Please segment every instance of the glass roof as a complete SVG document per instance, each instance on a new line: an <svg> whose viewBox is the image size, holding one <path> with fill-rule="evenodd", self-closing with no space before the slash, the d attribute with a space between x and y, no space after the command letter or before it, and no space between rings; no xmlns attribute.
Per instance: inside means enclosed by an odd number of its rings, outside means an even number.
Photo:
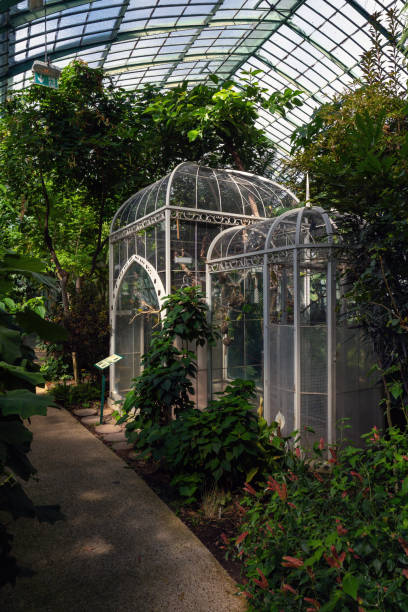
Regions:
<svg viewBox="0 0 408 612"><path fill-rule="evenodd" d="M295 127L306 122L319 104L344 89L347 84L361 75L359 64L361 54L371 46L369 35L370 23L378 30L383 45L390 36L384 24L370 16L393 7L399 13L405 4L404 0L147 0L143 4L138 0L48 0L44 8L29 11L28 2L41 6L42 0L0 0L0 83L2 95L9 88L21 88L30 84L32 63L36 59L44 60L45 46L52 63L62 67L75 58L81 58L92 67L102 67L117 86L134 89L146 83L154 83L168 88L187 80L192 84L206 81L213 72L223 79L234 77L242 70L260 69L259 81L266 87L273 90L295 87L304 91L304 105L288 113L286 118L275 117L260 108L259 124L277 145L281 155L286 156L290 149L290 135Z"/></svg>

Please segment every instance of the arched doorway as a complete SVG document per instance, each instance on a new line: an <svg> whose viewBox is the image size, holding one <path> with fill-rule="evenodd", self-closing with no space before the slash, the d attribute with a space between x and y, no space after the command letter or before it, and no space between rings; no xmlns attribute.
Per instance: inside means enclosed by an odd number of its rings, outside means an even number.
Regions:
<svg viewBox="0 0 408 612"><path fill-rule="evenodd" d="M158 276L150 264L142 258L134 255L128 261L122 270L117 280L113 296L112 328L112 351L125 357L112 368L111 395L114 399L119 399L124 397L131 387L131 381L141 373L141 357L148 350L153 330L160 325L160 305L164 295L164 289Z"/></svg>

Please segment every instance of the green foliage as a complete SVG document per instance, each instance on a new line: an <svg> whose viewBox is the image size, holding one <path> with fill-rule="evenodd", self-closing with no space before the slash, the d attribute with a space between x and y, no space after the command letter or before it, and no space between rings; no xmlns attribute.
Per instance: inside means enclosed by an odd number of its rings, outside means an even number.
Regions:
<svg viewBox="0 0 408 612"><path fill-rule="evenodd" d="M232 547L244 563L245 583L242 588L247 594L250 611L263 612L299 610L342 611L380 610L387 612L408 609L408 440L407 435L392 427L384 439L376 429L365 436L366 446L363 450L351 446L341 449L329 448L331 471L322 471L327 450L322 439L315 447L313 459L302 458L300 451L287 453L285 470L276 471L261 488L246 486L248 493L243 502L244 516L240 534Z"/></svg>
<svg viewBox="0 0 408 612"><path fill-rule="evenodd" d="M40 371L42 375L46 381L55 382L65 378L70 378L68 365L63 360L62 356L55 356L50 353L40 367Z"/></svg>
<svg viewBox="0 0 408 612"><path fill-rule="evenodd" d="M291 165L296 171L309 172L313 202L329 210L335 208L344 216L338 228L345 243L349 265L343 282L348 285L351 308L349 315L367 330L378 358L378 366L383 376L386 390L388 423L392 421L392 409L397 407L397 402L386 389L395 382L397 367L403 391L402 406L408 404L408 356L406 351L408 328L408 260L407 255L408 233L408 103L406 91L400 84L404 81L403 66L396 55L395 41L398 37L395 13L389 12L388 26L393 35L388 49L382 50L377 36L373 31L373 49L366 53L362 61L364 80L316 111L311 123L296 130L293 136L294 159Z"/></svg>
<svg viewBox="0 0 408 612"><path fill-rule="evenodd" d="M271 95L266 88L262 88L255 79L259 71L244 72L239 82L227 81L222 83L215 74L210 76L214 86L201 84L189 89L187 83L163 93L156 92L145 112L151 117L162 134L161 139L164 146L161 154L169 159L180 160L180 140L187 139L189 144L184 144L187 157L193 161L204 161L216 167L233 167L262 174L266 172L274 156L274 144L266 138L263 131L255 126L258 117L257 106L262 107L274 113L285 114L285 110L302 104L298 95L302 92L286 89L283 93L275 92Z"/></svg>
<svg viewBox="0 0 408 612"><path fill-rule="evenodd" d="M154 459L162 459L166 467L173 476L172 485L176 486L181 497L185 497L185 503L197 502L203 492L215 487L228 491L233 491L262 471L273 466L283 451L274 445L274 436L269 440L272 430L268 428L269 436L261 440L261 430L266 427L265 422L259 422L251 400L255 397L253 382L237 379L230 384L217 400L212 401L204 411L194 409L184 412L165 429L153 428L147 431L145 435L141 432L139 441L135 446L144 447L152 454Z"/></svg>
<svg viewBox="0 0 408 612"><path fill-rule="evenodd" d="M132 390L127 394L123 407L125 415L121 421L128 420L127 429L130 439L134 430L148 428L155 424L168 424L173 415L177 416L183 411L193 407L191 397L194 393L193 382L197 369L194 353L188 349L188 343L194 343L202 346L206 342L211 343L215 337L212 328L207 322L207 313L202 294L197 287L187 287L176 291L165 299L161 311L166 313L161 330L153 333L149 351L142 356L143 373L135 380ZM178 349L176 343L183 345Z"/></svg>
<svg viewBox="0 0 408 612"><path fill-rule="evenodd" d="M83 407L91 403L100 399L101 392L99 388L90 383L80 383L76 385L68 385L63 383L53 387L52 394L56 402L68 409L76 407Z"/></svg>
<svg viewBox="0 0 408 612"><path fill-rule="evenodd" d="M106 279L109 222L120 204L136 191L160 178L181 161L205 161L224 166L263 173L273 157L275 147L256 126L258 105L280 113L300 103L298 92L287 90L270 95L255 81L256 71L247 74L241 82L220 84L214 75L212 85L200 85L190 88L187 83L164 93L158 88L148 86L137 92L126 91L105 82L101 69L91 69L83 61L75 60L63 69L58 90L33 85L21 91L13 92L2 106L0 116L0 228L5 242L23 252L30 252L47 259L48 267L58 280L62 301L64 325L70 331L69 350L76 352L80 367L88 369L94 358L93 353L105 354L107 304L95 313L98 326L96 343L90 343L89 325L77 320L88 297L79 295L83 290L78 286Z"/></svg>
<svg viewBox="0 0 408 612"><path fill-rule="evenodd" d="M83 281L79 291L73 290L71 295L69 319L65 319L61 307L55 317L56 321L63 322L68 334L68 341L63 344L63 356L65 364L70 354L76 352L78 367L80 375L86 374L96 379L97 373L94 364L109 353L109 339L110 333L109 316L106 291L100 291L95 282Z"/></svg>
<svg viewBox="0 0 408 612"><path fill-rule="evenodd" d="M32 279L43 279L44 265L37 260L0 250L0 285L3 298L0 307L0 510L3 514L0 524L0 587L9 582L14 583L22 570L11 553L12 536L7 530L6 526L10 518L29 517L53 522L61 517L56 507L36 507L25 493L17 478L28 480L36 471L27 457L31 445L32 435L22 421L34 415L45 415L47 406L52 405L51 398L35 394L35 386L45 383L34 362L34 353L29 343L29 334L36 332L41 338L54 339L63 335L60 329L44 320L37 314L29 310L9 312L14 303L6 294L13 291L14 274L22 274ZM38 331L34 325L39 322Z"/></svg>

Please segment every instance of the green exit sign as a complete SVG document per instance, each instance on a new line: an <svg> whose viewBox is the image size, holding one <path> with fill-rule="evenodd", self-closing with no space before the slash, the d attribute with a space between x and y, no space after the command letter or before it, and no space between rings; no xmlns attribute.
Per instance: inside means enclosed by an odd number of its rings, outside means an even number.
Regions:
<svg viewBox="0 0 408 612"><path fill-rule="evenodd" d="M33 63L32 70L34 78L34 83L48 87L54 88L58 88L58 79L62 71L57 67L53 65L46 62L42 62L37 60Z"/></svg>

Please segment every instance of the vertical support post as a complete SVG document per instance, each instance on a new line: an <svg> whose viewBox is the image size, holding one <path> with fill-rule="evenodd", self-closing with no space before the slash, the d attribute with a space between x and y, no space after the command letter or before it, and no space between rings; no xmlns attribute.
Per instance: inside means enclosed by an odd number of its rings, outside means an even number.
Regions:
<svg viewBox="0 0 408 612"><path fill-rule="evenodd" d="M294 297L294 386L295 390L294 399L294 422L295 430L300 430L301 424L301 357L300 353L301 349L300 311L300 288L299 249L295 247L293 251L293 275Z"/></svg>
<svg viewBox="0 0 408 612"><path fill-rule="evenodd" d="M270 380L271 364L270 353L271 349L270 344L270 324L269 320L270 312L270 273L267 253L264 254L263 267L263 350L264 372L264 417L269 425L272 421L272 414L271 397Z"/></svg>
<svg viewBox="0 0 408 612"><path fill-rule="evenodd" d="M110 354L115 354L115 334L114 297L113 293L114 283L114 262L113 251L114 247L110 241L109 246L109 317L110 331ZM110 396L113 397L115 390L115 365L113 363L110 378Z"/></svg>
<svg viewBox="0 0 408 612"><path fill-rule="evenodd" d="M336 319L335 312L336 290L335 274L336 268L336 263L333 257L333 250L329 249L328 255L327 272L327 360L328 378L327 382L328 433L327 431L328 444L334 444L336 441L336 434L335 430L336 422Z"/></svg>
<svg viewBox="0 0 408 612"><path fill-rule="evenodd" d="M104 423L103 422L103 415L105 390L105 386L106 378L104 372L102 372L101 392L101 397L100 416L100 424Z"/></svg>
<svg viewBox="0 0 408 612"><path fill-rule="evenodd" d="M210 325L212 322L212 290L211 275L209 270L209 266L210 265L206 264L206 301L208 309L207 314L207 320ZM207 398L210 402L212 398L212 348L207 346Z"/></svg>
<svg viewBox="0 0 408 612"><path fill-rule="evenodd" d="M166 295L171 295L171 212L170 208L166 207L165 212L165 274L166 280L165 285Z"/></svg>

